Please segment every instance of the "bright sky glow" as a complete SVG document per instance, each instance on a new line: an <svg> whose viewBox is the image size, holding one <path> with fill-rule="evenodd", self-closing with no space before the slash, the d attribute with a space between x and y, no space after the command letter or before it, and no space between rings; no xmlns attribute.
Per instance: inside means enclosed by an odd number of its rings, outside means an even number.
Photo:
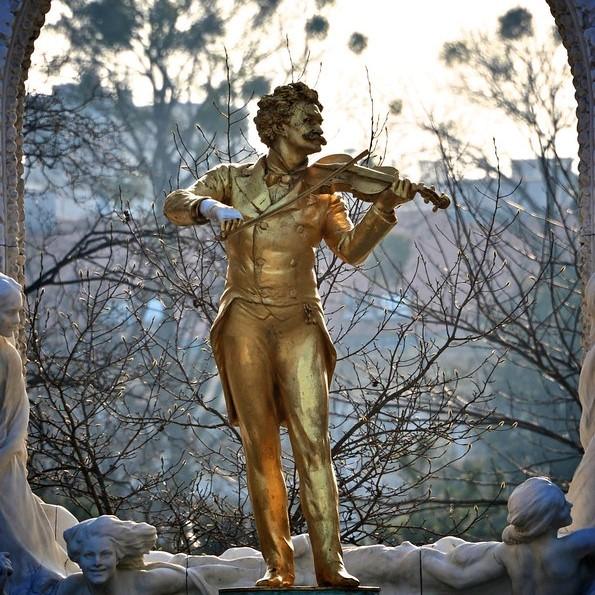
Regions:
<svg viewBox="0 0 595 595"><path fill-rule="evenodd" d="M335 5L320 11L331 23L327 39L310 44L311 60L303 80L317 88L324 106L325 128L329 153L361 150L366 147L369 134L371 109L366 69L369 74L376 115L385 114L391 101L398 98L404 103L401 116L389 118L388 160L411 175L417 173L417 161L434 157L432 137L420 131L419 123L428 120L428 114L457 121L469 142L491 147L494 136L503 158L521 158L530 156L529 144L519 131L494 112L471 107L451 92L450 84L454 82L452 73L441 64L439 57L443 43L461 38L468 31L495 31L498 17L510 9L522 5L534 15L534 27L538 35L547 35L555 25L545 0L499 0L495 2L479 2L475 0L407 0L336 0ZM258 32L258 44L270 51L268 59L261 61L255 74L262 74L272 79L273 85L286 83L290 64L287 51L279 48L286 36L296 61L302 56L304 37L304 2L288 0L283 4L279 18L273 20L267 30ZM254 40L254 35L246 29L250 6L248 2L244 11L237 14L224 43L230 53L232 66L243 58L241 48L246 39ZM44 51L51 55L65 50L51 36L42 34L36 46L34 64L43 59ZM354 30L368 37L368 48L360 55L353 54L346 46ZM561 156L577 156L576 132L572 129L562 137ZM47 91L52 81L43 81L32 68L28 90ZM565 98L571 111L575 109L572 84L569 79ZM55 0L48 21L56 20L64 8ZM134 90L136 101L146 97L146 91L139 83ZM248 138L261 149L255 132L251 127ZM63 75L72 78L73 73L67 70Z"/></svg>

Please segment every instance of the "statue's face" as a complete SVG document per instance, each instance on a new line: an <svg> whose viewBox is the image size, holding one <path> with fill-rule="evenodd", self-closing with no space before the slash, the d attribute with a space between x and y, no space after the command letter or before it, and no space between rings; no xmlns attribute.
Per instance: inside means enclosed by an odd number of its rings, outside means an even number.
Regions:
<svg viewBox="0 0 595 595"><path fill-rule="evenodd" d="M22 301L20 295L14 295L11 293L0 304L0 335L7 337L11 336L18 327L20 322L19 315L22 308Z"/></svg>
<svg viewBox="0 0 595 595"><path fill-rule="evenodd" d="M95 585L100 585L105 583L115 574L117 563L117 558L115 548L110 538L103 536L90 536L84 544L78 563L82 571L85 578L91 583Z"/></svg>
<svg viewBox="0 0 595 595"><path fill-rule="evenodd" d="M286 143L297 152L308 155L320 151L322 146L326 144L321 125L323 121L320 111L316 105L307 103L298 103L295 107L289 123L284 126Z"/></svg>

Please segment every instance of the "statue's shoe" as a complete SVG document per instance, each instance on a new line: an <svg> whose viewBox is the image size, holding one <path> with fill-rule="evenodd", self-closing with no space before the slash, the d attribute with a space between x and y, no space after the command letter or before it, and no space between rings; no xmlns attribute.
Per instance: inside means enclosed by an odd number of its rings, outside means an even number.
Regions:
<svg viewBox="0 0 595 595"><path fill-rule="evenodd" d="M294 584L295 576L293 572L283 571L277 568L268 568L264 576L256 582L256 587L289 587Z"/></svg>
<svg viewBox="0 0 595 595"><path fill-rule="evenodd" d="M341 564L335 569L329 569L316 578L319 586L329 587L352 588L357 588L361 582L357 578L348 573L343 564Z"/></svg>

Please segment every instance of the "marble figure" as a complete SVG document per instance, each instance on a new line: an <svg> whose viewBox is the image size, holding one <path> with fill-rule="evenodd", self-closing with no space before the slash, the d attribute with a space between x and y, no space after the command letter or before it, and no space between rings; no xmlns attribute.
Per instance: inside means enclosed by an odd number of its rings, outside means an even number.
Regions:
<svg viewBox="0 0 595 595"><path fill-rule="evenodd" d="M50 507L33 494L27 480L27 436L29 416L29 403L25 388L22 360L12 343L12 337L19 325L22 306L21 286L9 277L0 273L0 551L9 552L15 570L7 583L8 594L14 595L31 592L34 584L50 573L63 577L69 570L68 558L47 515L48 509L60 517L60 524L64 524L64 519L74 518L59 507Z"/></svg>
<svg viewBox="0 0 595 595"><path fill-rule="evenodd" d="M121 520L114 516L103 515L80 523L65 531L64 537L66 542L69 557L80 566L81 572L73 574L58 583L52 591L52 595L168 595L180 593L191 595L203 595L209 592L197 571L190 572L181 566L164 562L145 563L145 557L155 545L156 537L156 528L148 524Z"/></svg>
<svg viewBox="0 0 595 595"><path fill-rule="evenodd" d="M424 572L454 588L460 589L478 586L506 573L510 579L512 595L580 595L595 587L593 570L588 557L595 555L595 528L579 530L558 538L558 531L572 522L570 513L572 506L566 499L562 491L548 479L543 477L535 477L527 480L513 491L508 502L508 526L503 530L502 543L494 544L480 556L468 557L468 548L462 545L446 555L432 548L423 548L421 562Z"/></svg>

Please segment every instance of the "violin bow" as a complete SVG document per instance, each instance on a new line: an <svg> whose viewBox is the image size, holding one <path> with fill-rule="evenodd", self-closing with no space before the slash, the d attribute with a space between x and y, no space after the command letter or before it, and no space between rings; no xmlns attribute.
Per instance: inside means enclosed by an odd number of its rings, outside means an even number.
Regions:
<svg viewBox="0 0 595 595"><path fill-rule="evenodd" d="M324 185L329 182L335 177L365 157L369 155L369 150L366 149L351 159L332 171L324 178L314 185L299 193L296 197L276 208L273 207L266 212L245 222L232 231L227 234L221 234L221 239L228 239L240 231L250 227L263 220L284 211L285 209L299 200L311 194Z"/></svg>

